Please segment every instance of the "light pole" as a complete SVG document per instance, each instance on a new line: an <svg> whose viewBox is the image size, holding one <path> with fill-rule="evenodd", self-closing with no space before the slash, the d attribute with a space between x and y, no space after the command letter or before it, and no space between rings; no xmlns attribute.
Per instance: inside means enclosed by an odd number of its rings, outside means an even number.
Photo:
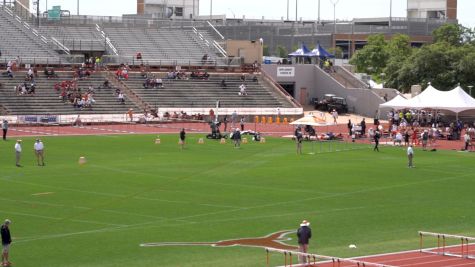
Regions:
<svg viewBox="0 0 475 267"><path fill-rule="evenodd" d="M80 0L77 0L77 14L79 17L80 13Z"/></svg>
<svg viewBox="0 0 475 267"><path fill-rule="evenodd" d="M210 20L212 20L213 5L213 0L210 0Z"/></svg>
<svg viewBox="0 0 475 267"><path fill-rule="evenodd" d="M298 0L296 0L296 4L295 13L296 14L295 17L295 21L298 22Z"/></svg>
<svg viewBox="0 0 475 267"><path fill-rule="evenodd" d="M390 9L389 24L389 30L391 34L392 31L392 0L390 0Z"/></svg>
<svg viewBox="0 0 475 267"><path fill-rule="evenodd" d="M336 21L336 5L338 4L339 0L331 0L329 1L333 4L334 10L334 28L333 37L334 41L333 39L334 45L334 52L336 55L336 34L337 30Z"/></svg>
<svg viewBox="0 0 475 267"><path fill-rule="evenodd" d="M287 0L287 21L289 21L289 0Z"/></svg>
<svg viewBox="0 0 475 267"><path fill-rule="evenodd" d="M318 23L320 23L320 0L318 0Z"/></svg>

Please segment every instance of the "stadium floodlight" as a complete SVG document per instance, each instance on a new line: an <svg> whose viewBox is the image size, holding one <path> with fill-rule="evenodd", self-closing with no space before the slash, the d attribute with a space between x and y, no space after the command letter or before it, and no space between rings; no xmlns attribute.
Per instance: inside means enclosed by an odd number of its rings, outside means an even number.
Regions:
<svg viewBox="0 0 475 267"><path fill-rule="evenodd" d="M289 21L289 0L287 0L287 21Z"/></svg>

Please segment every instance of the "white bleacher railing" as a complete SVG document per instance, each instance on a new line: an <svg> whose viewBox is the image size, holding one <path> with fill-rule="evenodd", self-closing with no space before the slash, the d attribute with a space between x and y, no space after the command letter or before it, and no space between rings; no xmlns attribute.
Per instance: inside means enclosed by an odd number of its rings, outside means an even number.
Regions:
<svg viewBox="0 0 475 267"><path fill-rule="evenodd" d="M225 40L224 36L214 27L214 25L208 21L207 20L208 25L215 31L222 40Z"/></svg>
<svg viewBox="0 0 475 267"><path fill-rule="evenodd" d="M224 48L222 48L220 44L214 40L211 41L213 42L208 41L203 35L203 34L198 31L195 27L192 27L193 33L202 41L203 41L208 48L213 48L219 52L224 58L226 58L228 57L227 53Z"/></svg>
<svg viewBox="0 0 475 267"><path fill-rule="evenodd" d="M118 51L112 43L109 37L108 38L105 32L104 32L98 24L96 24L96 29L101 35L104 39L106 44L117 57L119 55Z"/></svg>
<svg viewBox="0 0 475 267"><path fill-rule="evenodd" d="M64 52L68 55L72 54L70 53L70 49L68 48L63 44L56 39L57 38L51 37L52 43L57 46L60 50Z"/></svg>

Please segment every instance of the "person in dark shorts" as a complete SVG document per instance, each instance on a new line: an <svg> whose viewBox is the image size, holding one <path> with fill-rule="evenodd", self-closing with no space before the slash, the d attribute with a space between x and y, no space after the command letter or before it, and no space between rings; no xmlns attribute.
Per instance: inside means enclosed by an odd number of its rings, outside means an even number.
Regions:
<svg viewBox="0 0 475 267"><path fill-rule="evenodd" d="M375 131L374 138L375 145L373 150L376 151L380 152L379 151L379 147L378 149L380 136L381 135L380 131L378 129Z"/></svg>
<svg viewBox="0 0 475 267"><path fill-rule="evenodd" d="M309 240L311 239L312 235L311 228L309 227L310 223L309 221L303 220L298 230L297 229L297 233L299 248L299 252L303 253L307 253L308 251ZM304 264L307 263L307 258L303 256L299 256L299 262Z"/></svg>
<svg viewBox="0 0 475 267"><path fill-rule="evenodd" d="M296 127L298 128L295 131L295 136L297 147L297 154L302 154L302 147L303 135L300 127Z"/></svg>
<svg viewBox="0 0 475 267"><path fill-rule="evenodd" d="M180 138L179 142L180 140L181 149L184 149L186 134L185 130L183 127L179 134L179 140Z"/></svg>
<svg viewBox="0 0 475 267"><path fill-rule="evenodd" d="M2 242L2 266L10 266L12 262L9 262L9 251L12 241L10 233L9 226L12 222L8 219L6 219L0 230L1 234Z"/></svg>

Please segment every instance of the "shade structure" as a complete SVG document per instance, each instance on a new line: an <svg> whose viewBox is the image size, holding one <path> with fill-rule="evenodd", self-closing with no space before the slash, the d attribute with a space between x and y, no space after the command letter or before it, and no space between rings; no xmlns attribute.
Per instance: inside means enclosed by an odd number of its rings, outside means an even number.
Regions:
<svg viewBox="0 0 475 267"><path fill-rule="evenodd" d="M380 108L389 108L400 109L407 108L407 104L408 100L402 96L401 95L397 95L396 97L386 103L380 104Z"/></svg>
<svg viewBox="0 0 475 267"><path fill-rule="evenodd" d="M308 115L295 121L290 123L290 124L295 125L301 125L320 126L324 126L328 125L325 119L323 119L313 115Z"/></svg>
<svg viewBox="0 0 475 267"><path fill-rule="evenodd" d="M335 56L327 51L318 43L316 47L311 51L313 55L314 56L322 58L334 58Z"/></svg>
<svg viewBox="0 0 475 267"><path fill-rule="evenodd" d="M450 91L441 91L429 85L424 91L412 99L406 100L397 97L389 102L380 105L380 108L388 107L396 109L402 109L406 108L415 109L430 109L451 111L455 113L458 113L469 110L475 110L475 99L468 94L459 86Z"/></svg>
<svg viewBox="0 0 475 267"><path fill-rule="evenodd" d="M293 57L308 57L315 56L303 43L300 48L293 52L289 54L288 55L288 56Z"/></svg>

